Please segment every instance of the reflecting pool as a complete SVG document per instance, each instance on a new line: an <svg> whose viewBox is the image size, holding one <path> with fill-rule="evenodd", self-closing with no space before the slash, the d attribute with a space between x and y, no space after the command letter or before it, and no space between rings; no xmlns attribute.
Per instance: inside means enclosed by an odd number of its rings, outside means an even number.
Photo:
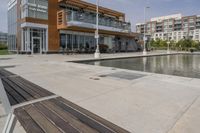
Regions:
<svg viewBox="0 0 200 133"><path fill-rule="evenodd" d="M106 60L98 61L91 61L81 62L85 64L104 66L109 67L111 67L126 69L140 71L155 73L163 74L180 76L194 78L200 78L200 55L196 54L179 54L177 55L158 56L146 57L133 58L119 59Z"/></svg>

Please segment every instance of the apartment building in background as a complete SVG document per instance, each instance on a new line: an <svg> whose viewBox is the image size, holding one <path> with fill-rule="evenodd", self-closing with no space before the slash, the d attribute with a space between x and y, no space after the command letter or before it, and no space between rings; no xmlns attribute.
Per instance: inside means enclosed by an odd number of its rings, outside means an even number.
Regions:
<svg viewBox="0 0 200 133"><path fill-rule="evenodd" d="M182 14L173 14L173 15L151 18L151 20L145 24L144 23L140 23L136 24L136 32L139 33L144 34L144 29L145 31L145 33L153 39L155 39L159 38L165 40L173 40L177 42L182 39L192 39L198 41L200 41L200 15L188 16L182 16ZM146 25L146 29L145 27Z"/></svg>
<svg viewBox="0 0 200 133"><path fill-rule="evenodd" d="M0 33L0 44L7 44L7 33L1 32Z"/></svg>
<svg viewBox="0 0 200 133"><path fill-rule="evenodd" d="M78 0L11 0L8 5L8 45L10 51L17 51L23 53L50 53L59 52L62 47L72 51L82 51L86 50L95 52L96 42L95 38L96 20L96 5L84 1ZM114 51L135 51L139 48L135 41L135 34L131 30L131 24L125 21L125 14L118 11L113 10L100 6L99 9L99 44L103 44L107 46L109 50Z"/></svg>

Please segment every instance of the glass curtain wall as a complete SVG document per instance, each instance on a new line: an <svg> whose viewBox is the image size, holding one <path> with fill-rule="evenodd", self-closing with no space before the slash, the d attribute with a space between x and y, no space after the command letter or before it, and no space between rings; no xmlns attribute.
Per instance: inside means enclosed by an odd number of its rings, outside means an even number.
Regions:
<svg viewBox="0 0 200 133"><path fill-rule="evenodd" d="M22 0L21 5L21 18L29 17L34 18L44 19L47 20L48 18L48 0Z"/></svg>
<svg viewBox="0 0 200 133"><path fill-rule="evenodd" d="M96 47L96 41L94 37L94 36L87 35L83 35L69 34L62 34L61 37L61 47L63 47L70 51L79 52L94 52Z"/></svg>
<svg viewBox="0 0 200 133"><path fill-rule="evenodd" d="M60 47L63 48L69 52L71 51L72 52L94 53L96 49L96 39L95 39L93 34L84 33L80 32L61 32L60 38L61 42ZM134 40L135 39L126 38L118 36L119 37L114 36L100 35L99 42L100 46L107 47L107 52L124 52L133 51L137 50L137 46Z"/></svg>
<svg viewBox="0 0 200 133"><path fill-rule="evenodd" d="M17 6L16 5L14 6L10 9L8 11L8 49L11 51L15 51L16 49L16 42L17 26L17 13L16 15L17 10Z"/></svg>

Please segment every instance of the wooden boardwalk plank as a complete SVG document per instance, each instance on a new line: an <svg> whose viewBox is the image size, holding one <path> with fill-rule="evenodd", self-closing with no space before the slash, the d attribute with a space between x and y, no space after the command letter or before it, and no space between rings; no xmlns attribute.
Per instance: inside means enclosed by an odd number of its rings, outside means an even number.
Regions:
<svg viewBox="0 0 200 133"><path fill-rule="evenodd" d="M57 100L65 104L66 105L67 105L79 111L89 117L95 120L109 128L112 129L113 132L122 133L130 133L130 132L110 122L102 118L87 110L82 108L82 107L79 106L61 97L56 98ZM74 113L73 112L74 111L70 109L73 115L74 114L74 116L78 116L76 115L78 114ZM62 107L62 104L61 105Z"/></svg>
<svg viewBox="0 0 200 133"><path fill-rule="evenodd" d="M8 99L10 103L11 106L18 104L17 101L13 96L6 92L8 97Z"/></svg>
<svg viewBox="0 0 200 133"><path fill-rule="evenodd" d="M60 130L52 123L43 115L32 105L31 105L24 107L25 110L32 118L45 132L46 133L61 133L61 130Z"/></svg>
<svg viewBox="0 0 200 133"><path fill-rule="evenodd" d="M48 108L49 108L55 112L62 118L66 121L70 123L72 125L82 133L98 133L97 130L93 129L87 125L78 120L78 119L71 114L67 112L52 102L48 101L43 101L42 104Z"/></svg>
<svg viewBox="0 0 200 133"><path fill-rule="evenodd" d="M3 77L7 77L12 75L16 75L4 69L0 68L0 72L1 78Z"/></svg>
<svg viewBox="0 0 200 133"><path fill-rule="evenodd" d="M33 96L31 97L34 97L36 99L43 97L42 96L36 92L34 91L32 90L34 89L32 89L28 86L22 83L17 80L19 78L13 77L9 78L11 80L17 85L25 91L31 95Z"/></svg>
<svg viewBox="0 0 200 133"><path fill-rule="evenodd" d="M26 100L12 88L3 80L5 79L2 79L2 82L4 86L6 92L10 94L15 100L16 98L16 102L19 103L25 102ZM10 103L13 104L15 103Z"/></svg>
<svg viewBox="0 0 200 133"><path fill-rule="evenodd" d="M37 109L48 119L54 123L55 125L61 129L63 130L61 131L68 133L68 132L73 133L79 133L79 131L77 129L70 125L72 123L69 123L65 121L61 118L55 113L50 110L41 104L39 103L35 103L37 104L34 104Z"/></svg>
<svg viewBox="0 0 200 133"><path fill-rule="evenodd" d="M51 92L50 92L43 88L25 79L21 77L17 78L17 80L25 85L27 85L27 87L29 87L35 91L36 92L42 95L42 96L46 96L55 95Z"/></svg>
<svg viewBox="0 0 200 133"><path fill-rule="evenodd" d="M8 85L9 83L10 88L11 87L17 92L27 101L33 100L34 98L28 93L18 86L12 81L6 78L4 78L3 81L5 81Z"/></svg>
<svg viewBox="0 0 200 133"><path fill-rule="evenodd" d="M34 122L34 121L28 113L22 108L18 109L17 108L14 112L14 113L21 124L27 133L45 133L40 127L37 123Z"/></svg>
<svg viewBox="0 0 200 133"><path fill-rule="evenodd" d="M113 132L112 128L107 127L94 119L91 118L80 112L75 109L74 109L66 104L55 99L53 99L49 100L53 102L64 110L72 114L73 115L82 122L86 124L92 128L96 130L101 133L114 133L114 130Z"/></svg>

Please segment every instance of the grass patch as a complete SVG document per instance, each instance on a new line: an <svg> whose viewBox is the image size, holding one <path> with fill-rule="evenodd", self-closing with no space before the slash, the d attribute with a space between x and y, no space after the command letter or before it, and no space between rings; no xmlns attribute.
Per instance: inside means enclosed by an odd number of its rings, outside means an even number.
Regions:
<svg viewBox="0 0 200 133"><path fill-rule="evenodd" d="M8 50L0 50L0 55L8 55L9 54Z"/></svg>

